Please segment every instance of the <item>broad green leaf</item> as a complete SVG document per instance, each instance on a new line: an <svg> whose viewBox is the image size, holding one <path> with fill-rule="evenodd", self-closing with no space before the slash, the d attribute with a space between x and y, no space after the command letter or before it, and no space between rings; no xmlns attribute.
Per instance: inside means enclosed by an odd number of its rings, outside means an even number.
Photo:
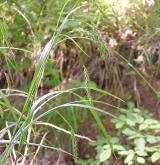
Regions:
<svg viewBox="0 0 160 165"><path fill-rule="evenodd" d="M157 143L158 142L160 142L160 136L156 136ZM158 132L159 134L159 131Z"/></svg>
<svg viewBox="0 0 160 165"><path fill-rule="evenodd" d="M111 141L112 141L113 144L119 144L119 138L117 137L112 137Z"/></svg>
<svg viewBox="0 0 160 165"><path fill-rule="evenodd" d="M128 162L128 165L133 165L133 161L129 161L131 162Z"/></svg>
<svg viewBox="0 0 160 165"><path fill-rule="evenodd" d="M113 145L113 150L120 151L124 151L126 149L121 145Z"/></svg>
<svg viewBox="0 0 160 165"><path fill-rule="evenodd" d="M111 149L106 149L108 150L104 150L101 154L100 152L99 158L100 162L104 162L106 160L110 158L112 151L111 153Z"/></svg>
<svg viewBox="0 0 160 165"><path fill-rule="evenodd" d="M119 129L123 127L125 123L121 121L117 121L116 126L115 124L116 129Z"/></svg>
<svg viewBox="0 0 160 165"><path fill-rule="evenodd" d="M141 131L146 129L147 127L148 129L148 124L144 123L140 125L139 126L139 130Z"/></svg>
<svg viewBox="0 0 160 165"><path fill-rule="evenodd" d="M126 113L127 110L123 108L120 108L120 112L122 113Z"/></svg>
<svg viewBox="0 0 160 165"><path fill-rule="evenodd" d="M127 118L126 123L130 126L135 126L135 121L128 119Z"/></svg>
<svg viewBox="0 0 160 165"><path fill-rule="evenodd" d="M160 124L158 123L157 124L153 124L149 126L150 129L154 129L154 130L157 130L158 129L159 130L160 129ZM158 122L158 121L157 121Z"/></svg>
<svg viewBox="0 0 160 165"><path fill-rule="evenodd" d="M109 149L110 147L110 145L104 145L103 148L105 149Z"/></svg>
<svg viewBox="0 0 160 165"><path fill-rule="evenodd" d="M157 142L157 140L155 136L148 136L146 139L148 143L153 144Z"/></svg>
<svg viewBox="0 0 160 165"><path fill-rule="evenodd" d="M147 147L144 149L148 152L153 152L157 150L155 147Z"/></svg>
<svg viewBox="0 0 160 165"><path fill-rule="evenodd" d="M135 152L131 152L131 154L130 152L126 158L125 157L124 163L126 164L134 159L135 154L133 153Z"/></svg>
<svg viewBox="0 0 160 165"><path fill-rule="evenodd" d="M121 155L128 155L129 151L119 151L118 154Z"/></svg>
<svg viewBox="0 0 160 165"><path fill-rule="evenodd" d="M124 115L120 115L119 118L120 120L125 121L126 120L126 116Z"/></svg>
<svg viewBox="0 0 160 165"><path fill-rule="evenodd" d="M143 151L144 151L146 142L144 139L145 138L138 138L140 139L136 139L134 142L136 146L137 149Z"/></svg>
<svg viewBox="0 0 160 165"><path fill-rule="evenodd" d="M126 129L123 129L122 133L128 136L131 136L135 134L135 131L134 131L129 128L124 128Z"/></svg>
<svg viewBox="0 0 160 165"><path fill-rule="evenodd" d="M141 124L144 120L145 119L138 114L133 115L135 116L136 120L137 123Z"/></svg>
<svg viewBox="0 0 160 165"><path fill-rule="evenodd" d="M150 124L159 124L157 120L153 119L146 119L144 122L144 123L152 125Z"/></svg>
<svg viewBox="0 0 160 165"><path fill-rule="evenodd" d="M139 150L140 151L136 151L137 155L142 156L147 156L147 152Z"/></svg>
<svg viewBox="0 0 160 165"><path fill-rule="evenodd" d="M140 113L142 111L140 109L136 108L134 108L133 111L137 113Z"/></svg>
<svg viewBox="0 0 160 165"><path fill-rule="evenodd" d="M137 157L137 162L141 164L145 164L145 159L142 157Z"/></svg>
<svg viewBox="0 0 160 165"><path fill-rule="evenodd" d="M142 134L138 133L133 134L135 135L129 137L128 139L130 140L133 139L137 139L143 137Z"/></svg>
<svg viewBox="0 0 160 165"><path fill-rule="evenodd" d="M151 156L151 160L153 163L159 160L160 160L160 152L156 152Z"/></svg>

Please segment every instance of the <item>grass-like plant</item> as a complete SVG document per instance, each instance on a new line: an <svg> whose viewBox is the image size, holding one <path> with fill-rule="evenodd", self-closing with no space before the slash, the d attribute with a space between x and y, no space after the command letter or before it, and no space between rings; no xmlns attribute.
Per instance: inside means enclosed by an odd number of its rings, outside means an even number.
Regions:
<svg viewBox="0 0 160 165"><path fill-rule="evenodd" d="M151 161L155 162L160 159L159 148L146 148L142 151L135 151L136 143L150 143L159 142L159 138L151 136L144 137L143 133L146 129L147 121L153 122L159 126L159 123L153 119L147 119L147 116L143 116L138 109L132 107L127 109L132 109L133 114L129 116L127 112L115 106L92 99L91 91L94 91L110 96L120 101L124 102L123 100L108 92L89 85L89 77L85 66L84 71L85 82L77 87L69 89L50 92L41 96L37 95L45 70L51 49L56 47L58 44L68 40L72 41L75 46L78 47L85 56L89 56L75 39L87 40L95 43L101 53L101 57L105 62L110 78L115 75L112 71L114 71L116 65L111 65L109 59L121 59L136 72L158 97L160 93L151 85L135 66L126 59L126 57L115 51L109 49L106 43L102 38L94 23L99 27L103 24L107 24L106 26L110 32L109 33L114 36L114 32L116 28L120 28L128 26L135 29L148 30L147 36L153 37L159 32L157 19L153 18L159 8L159 1L156 2L157 6L153 6L150 11L147 7L149 13L147 21L143 15L133 21L132 17L133 13L122 18L122 21L117 20L117 14L110 5L106 7L96 1L88 1L93 5L90 9L87 4L76 8L78 2L84 2L79 0L66 12L65 8L72 1L68 0L62 2L56 1L54 12L50 11L53 2L49 2L39 3L37 9L32 10L32 1L28 1L28 4L20 6L20 1L7 1L1 4L0 7L8 6L0 11L2 18L0 18L0 35L1 39L0 44L5 45L0 47L0 50L5 60L6 65L5 70L5 75L8 88L0 90L0 115L2 124L0 134L0 144L5 144L5 149L0 157L0 164L6 164L8 159L12 159L15 164L20 162L24 164L30 152L31 146L37 146L37 151L42 147L66 153L74 157L75 162L78 163L77 142L76 138L81 138L89 141L93 141L86 137L76 134L73 125L68 120L59 110L70 109L75 126L77 124L74 114L74 110L80 109L82 112L87 110L91 113L95 120L104 137L95 144L98 153L96 161L89 160L87 163L97 164L105 161L115 154L122 156L126 164L139 163L144 164L145 160L149 160L148 155L151 156ZM53 36L45 46L42 52L38 57L38 61L36 65L34 75L29 87L29 91L25 92L11 88L14 83L12 79L12 69L18 70L17 62L13 51L21 51L33 55L36 51L37 41L40 37L43 43L51 36L47 33L43 39L42 34L46 29L50 32L54 32ZM71 136L73 154L60 148L56 148L52 146L43 145L44 136L39 144L33 141L33 137L34 129L36 125L41 126L54 128ZM14 28L10 28L13 36L21 39L15 43L15 48L8 40L8 27L5 19L6 11L10 11L15 12L11 22L15 21L15 25L21 23L27 26L31 35L24 34L27 38L27 44L23 36L20 37ZM100 118L98 112L113 118L118 132L129 139L134 139L134 144L131 143L127 146L121 144L117 138L111 138ZM94 106L94 103L102 103L124 112L125 119L120 115L116 116ZM57 114L64 122L70 130L66 130L53 124L48 122L45 117ZM72 101L64 100L60 100L57 104L57 98L66 97L70 94L76 96L76 100ZM21 48L17 48L21 41L25 45L33 47L33 52ZM17 102L22 105L17 108L14 103L10 101L10 97L21 98ZM51 18L51 15L57 14L57 8L63 6L59 17ZM153 22L155 26L154 34L150 36L149 29L154 27ZM86 97L82 96L78 93L80 90L86 92ZM132 115L137 119L129 121L127 117L132 118ZM94 12L85 14L85 10L90 10ZM32 15L33 23L27 18ZM146 22L145 27L141 26L141 22ZM125 18L128 20L127 24L124 24ZM43 18L47 11L48 17ZM32 39L34 44L28 44ZM49 27L44 28L45 22ZM82 15L77 12L83 10ZM23 26L18 29L22 32ZM70 16L75 13L75 18ZM7 50L12 53L7 55ZM33 0L34 5L38 2ZM105 7L103 11L101 7ZM40 12L36 10L40 8ZM138 8L138 12L142 12ZM139 129L137 132L137 124ZM57 24L54 23L58 20ZM134 3L131 5L134 7ZM91 25L91 19L93 22ZM36 17L37 21L34 20ZM86 46L84 42L84 47Z"/></svg>
<svg viewBox="0 0 160 165"><path fill-rule="evenodd" d="M6 108L11 111L14 121L10 124L6 123L6 127L1 130L0 133L1 140L0 141L1 144L6 144L6 147L2 155L1 154L0 164L5 164L12 153L13 153L14 157L14 162L17 163L20 159L22 164L24 164L28 154L30 146L35 146L48 148L57 150L65 153L71 154L61 149L49 146L34 143L30 142L32 135L32 126L39 123L44 117L59 109L63 109L67 107L79 107L82 109L91 109L91 112L96 121L98 126L106 138L106 142L112 146L109 135L106 130L96 111L109 115L114 116L109 113L95 107L93 105L91 102L92 98L90 97L89 90L95 90L111 96L118 99L122 101L122 100L108 92L106 92L96 88L89 88L86 81L86 87L75 88L67 90L63 90L51 92L44 95L39 98L37 94L44 72L46 63L48 59L50 50L59 42L58 39L68 21L70 15L78 10L82 6L73 8L66 16L63 20L61 24L60 23L61 18L64 10L69 1L67 1L63 7L61 11L60 15L55 32L50 40L46 45L43 50L38 60L32 82L31 83L29 91L26 93L22 91L10 89L11 88L1 90L0 94L1 102L1 108L2 110ZM88 99L77 101L69 102L52 107L49 104L49 102L57 97L66 93L74 93L77 89L82 89L87 91ZM22 96L26 99L21 110L16 109L8 99L11 96ZM75 161L77 161L77 154L75 134L72 126L68 123L70 128L70 132L72 136L73 154ZM41 112L44 106L48 107L49 109ZM4 137L8 135L8 140ZM23 157L19 156L23 153ZM9 62L13 63L12 62L9 58ZM13 49L18 49L16 48L10 48ZM9 47L5 47L6 49Z"/></svg>

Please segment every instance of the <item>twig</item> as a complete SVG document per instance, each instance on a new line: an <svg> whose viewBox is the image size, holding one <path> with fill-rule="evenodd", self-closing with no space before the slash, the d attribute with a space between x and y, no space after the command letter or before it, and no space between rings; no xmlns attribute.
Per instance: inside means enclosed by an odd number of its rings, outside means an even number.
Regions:
<svg viewBox="0 0 160 165"><path fill-rule="evenodd" d="M42 138L40 143L40 147L39 145L38 147L32 160L31 159L30 165L32 165L34 160L35 160L36 157L41 147L41 146L43 143L47 134L48 133L45 133Z"/></svg>
<svg viewBox="0 0 160 165"><path fill-rule="evenodd" d="M71 135L73 134L69 131L59 127L53 124L44 122L38 122L35 124L39 125L43 125L51 127L59 130L66 133L67 134ZM94 142L95 141L85 136L80 135L78 134L74 134L74 136L79 138L82 139L86 140L90 142Z"/></svg>

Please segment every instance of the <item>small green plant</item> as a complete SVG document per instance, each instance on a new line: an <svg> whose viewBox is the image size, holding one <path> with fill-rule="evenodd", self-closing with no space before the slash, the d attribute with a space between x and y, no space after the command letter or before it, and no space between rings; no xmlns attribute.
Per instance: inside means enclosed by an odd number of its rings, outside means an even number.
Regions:
<svg viewBox="0 0 160 165"><path fill-rule="evenodd" d="M154 163L160 160L160 137L158 136L160 129L160 122L154 118L152 114L145 110L136 108L133 103L129 102L128 104L128 108L126 109L120 108L118 115L117 113L117 118L112 119L112 121L115 126L116 132L116 136L112 138L112 143L113 145L111 149L110 145L106 144L105 139L102 137L98 137L96 141L91 144L95 147L97 153L96 157L96 161L91 159L90 159L86 161L80 161L80 164L85 164L89 161L91 165L95 165L94 164L98 165L107 161L117 155L121 157L124 162L124 164L132 165L133 164L145 164L145 162L150 162Z"/></svg>
<svg viewBox="0 0 160 165"><path fill-rule="evenodd" d="M117 137L113 137L111 140L112 145L112 149L109 144L106 144L106 139L102 136L98 136L96 141L92 142L90 145L94 147L95 147L97 153L96 158L96 160L90 158L87 160L81 160L78 162L79 164L94 165L100 165L103 161L103 163L107 163L109 160L109 159L112 155L112 151L117 152L123 151L125 150L124 145L123 147L120 143L120 141Z"/></svg>

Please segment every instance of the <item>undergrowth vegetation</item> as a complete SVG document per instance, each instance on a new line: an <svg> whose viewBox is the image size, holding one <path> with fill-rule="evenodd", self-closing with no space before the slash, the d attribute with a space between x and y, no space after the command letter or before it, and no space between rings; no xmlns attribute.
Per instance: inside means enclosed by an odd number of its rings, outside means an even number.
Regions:
<svg viewBox="0 0 160 165"><path fill-rule="evenodd" d="M0 7L0 125L0 164L63 164L64 163L68 165L73 164L91 165L106 164L137 164L154 163L160 161L160 140L159 136L160 124L158 119L160 114L158 109L159 105L158 99L160 95L159 91L160 87L159 78L160 61L159 56L159 32L160 0L90 0L86 1L82 0L44 0L40 1L34 0L0 0ZM49 159L55 160L50 163L44 157L46 151L52 151ZM92 146L91 153L86 151L89 144ZM95 156L94 148L97 151ZM57 159L54 150L58 155ZM40 156L43 161L40 163ZM149 106L153 103L153 107Z"/></svg>
<svg viewBox="0 0 160 165"><path fill-rule="evenodd" d="M89 159L85 161L83 160L79 161L80 164L101 164L102 162L107 163L109 158L111 158L112 154L116 154L118 157L118 155L124 159L124 164L145 164L146 161L155 162L160 159L160 151L159 146L160 138L158 134L159 132L160 126L160 122L152 117L154 116L148 112L148 111L136 108L132 102L128 102L128 108L126 109L119 109L116 120L115 118L111 121L114 123L116 130L116 136L112 135L112 147L111 149L110 145L106 144L105 138L101 136L97 138L96 142L91 142L91 145L95 147L97 152L96 159Z"/></svg>

